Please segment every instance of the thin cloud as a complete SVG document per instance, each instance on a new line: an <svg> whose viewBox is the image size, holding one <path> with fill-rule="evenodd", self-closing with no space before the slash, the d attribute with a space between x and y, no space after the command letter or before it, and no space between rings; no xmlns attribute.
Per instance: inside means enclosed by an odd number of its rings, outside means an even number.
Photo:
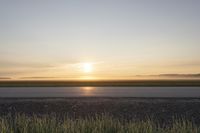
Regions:
<svg viewBox="0 0 200 133"><path fill-rule="evenodd" d="M54 66L49 63L34 62L22 62L18 61L20 62L16 61L8 61L0 60L0 67L6 67L11 68L15 67L16 69L16 67L29 68L47 68L52 67Z"/></svg>
<svg viewBox="0 0 200 133"><path fill-rule="evenodd" d="M20 77L20 79L56 79L61 77Z"/></svg>
<svg viewBox="0 0 200 133"><path fill-rule="evenodd" d="M13 79L11 77L0 77L0 80L4 80Z"/></svg>
<svg viewBox="0 0 200 133"><path fill-rule="evenodd" d="M189 77L194 78L200 78L200 73L198 74L165 74L151 75L134 75L137 77L180 77L185 78L183 77L188 78L186 77L191 78Z"/></svg>

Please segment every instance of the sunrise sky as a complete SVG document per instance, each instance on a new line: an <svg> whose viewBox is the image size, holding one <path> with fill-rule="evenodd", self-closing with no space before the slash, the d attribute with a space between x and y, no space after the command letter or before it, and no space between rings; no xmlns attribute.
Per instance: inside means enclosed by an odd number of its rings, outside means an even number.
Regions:
<svg viewBox="0 0 200 133"><path fill-rule="evenodd" d="M136 75L178 74L191 74L200 73L200 0L0 0L0 78L25 79L31 79L35 78L42 79L58 79L62 78L67 79L132 79Z"/></svg>

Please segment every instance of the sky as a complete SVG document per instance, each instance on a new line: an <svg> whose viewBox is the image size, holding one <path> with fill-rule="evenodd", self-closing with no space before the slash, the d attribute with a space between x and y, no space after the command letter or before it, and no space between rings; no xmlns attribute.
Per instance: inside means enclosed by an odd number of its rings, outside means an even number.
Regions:
<svg viewBox="0 0 200 133"><path fill-rule="evenodd" d="M44 79L48 78L55 79L132 79L136 75L178 74L193 74L200 73L200 0L16 0L0 0L0 78L25 79ZM92 69L87 71L84 69ZM84 67L89 66L89 68Z"/></svg>

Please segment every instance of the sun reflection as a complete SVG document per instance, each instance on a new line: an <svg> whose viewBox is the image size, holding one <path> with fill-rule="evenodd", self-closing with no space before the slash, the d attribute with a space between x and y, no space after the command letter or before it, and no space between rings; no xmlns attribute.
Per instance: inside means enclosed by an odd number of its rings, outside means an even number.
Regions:
<svg viewBox="0 0 200 133"><path fill-rule="evenodd" d="M95 88L93 87L82 87L83 92L85 96L91 96Z"/></svg>
<svg viewBox="0 0 200 133"><path fill-rule="evenodd" d="M83 90L88 91L92 91L93 89L93 87L83 87Z"/></svg>

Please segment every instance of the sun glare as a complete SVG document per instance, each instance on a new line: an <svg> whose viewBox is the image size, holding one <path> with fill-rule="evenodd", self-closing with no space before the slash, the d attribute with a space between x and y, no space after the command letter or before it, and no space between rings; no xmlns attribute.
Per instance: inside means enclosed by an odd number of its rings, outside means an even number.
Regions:
<svg viewBox="0 0 200 133"><path fill-rule="evenodd" d="M84 63L83 66L83 70L85 73L89 73L92 72L93 68L93 65L90 63Z"/></svg>

